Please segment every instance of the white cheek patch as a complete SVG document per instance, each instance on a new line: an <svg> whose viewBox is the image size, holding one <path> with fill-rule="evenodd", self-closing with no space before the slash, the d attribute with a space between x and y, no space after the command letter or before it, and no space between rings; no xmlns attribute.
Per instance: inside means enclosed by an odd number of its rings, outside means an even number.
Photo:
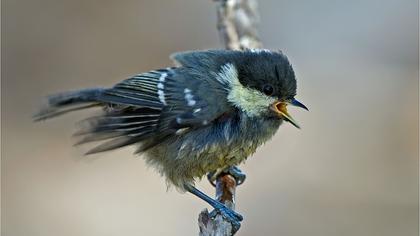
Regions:
<svg viewBox="0 0 420 236"><path fill-rule="evenodd" d="M243 111L249 116L259 116L267 112L270 105L274 103L276 99L272 97L264 95L264 94L256 90L245 87L241 84L238 78L238 73L236 69L233 64L227 64L223 66L221 71L218 75L218 80L220 81L229 82L230 90L229 88L228 100L237 107Z"/></svg>

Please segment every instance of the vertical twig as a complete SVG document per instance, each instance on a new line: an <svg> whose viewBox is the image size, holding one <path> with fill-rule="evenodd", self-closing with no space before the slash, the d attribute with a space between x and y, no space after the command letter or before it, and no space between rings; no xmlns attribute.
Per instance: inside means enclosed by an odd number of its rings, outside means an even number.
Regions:
<svg viewBox="0 0 420 236"><path fill-rule="evenodd" d="M215 0L217 4L218 23L217 24L220 36L224 44L227 49L238 50L248 48L261 48L262 44L258 36L257 25L259 23L258 6L256 0Z"/></svg>
<svg viewBox="0 0 420 236"><path fill-rule="evenodd" d="M199 221L200 236L230 236L234 234L238 229L233 228L230 222L224 219L222 215L218 214L214 217L211 217L207 209L205 209L200 213L198 223ZM234 210L235 206L235 191L237 186L236 181L234 177L228 174L222 174L217 177L216 184L216 199L225 204L229 208Z"/></svg>
<svg viewBox="0 0 420 236"><path fill-rule="evenodd" d="M240 50L248 48L261 48L262 44L259 38L256 26L259 21L257 0L214 0L217 4L218 23L217 24L220 36L226 48L233 50ZM226 220L219 214L212 218L206 208L199 215L199 222L200 236L230 236L235 234L237 230L233 228L230 222ZM216 199L223 203L228 207L233 210L235 209L235 194L237 182L233 176L221 173L216 180Z"/></svg>

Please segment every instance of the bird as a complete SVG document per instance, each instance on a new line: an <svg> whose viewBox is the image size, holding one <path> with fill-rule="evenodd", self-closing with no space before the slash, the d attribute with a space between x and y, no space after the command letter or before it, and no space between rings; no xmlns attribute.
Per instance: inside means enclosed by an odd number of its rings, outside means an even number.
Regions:
<svg viewBox="0 0 420 236"><path fill-rule="evenodd" d="M220 202L210 197L196 188L194 182L209 173L220 173L225 170L243 180L244 176L236 166L243 162L250 156L255 153L257 148L272 138L284 121L301 128L288 112L287 106L294 106L309 110L306 106L296 99L297 82L293 68L286 55L278 50L259 49L233 50L210 49L174 53L170 57L174 62L175 66L141 73L120 82L110 88L91 88L60 93L47 97L45 106L33 117L35 121L49 119L69 112L91 108L100 108L100 113L81 121L81 128L75 135L80 138L76 144L99 143L86 154L92 154L112 150L130 145L136 145L136 153L143 156L147 164L152 166L165 177L168 184L184 192L188 191L210 204L218 212L237 226L243 217Z"/></svg>

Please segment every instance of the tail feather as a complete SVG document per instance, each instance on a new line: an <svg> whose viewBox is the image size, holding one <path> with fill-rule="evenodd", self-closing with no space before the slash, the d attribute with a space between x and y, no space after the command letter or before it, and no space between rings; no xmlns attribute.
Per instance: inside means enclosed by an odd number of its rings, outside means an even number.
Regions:
<svg viewBox="0 0 420 236"><path fill-rule="evenodd" d="M75 145L78 145L93 142L100 142L100 144L89 151L85 154L90 154L107 151L130 145L137 143L141 143L146 140L153 139L156 133L163 105L159 104L155 101L145 101L142 93L128 95L123 91L118 90L114 88L105 89L101 88L88 89L57 94L48 97L46 106L38 113L33 117L35 121L45 120L51 118L73 111L94 107L105 107L104 111L102 114L88 118L80 122L81 128L75 135L80 139Z"/></svg>
<svg viewBox="0 0 420 236"><path fill-rule="evenodd" d="M47 119L51 118L73 111L80 110L102 105L98 98L104 93L105 89L101 88L93 88L89 89L68 92L56 94L48 97L46 106L41 109L38 113L33 116L34 121L38 121Z"/></svg>

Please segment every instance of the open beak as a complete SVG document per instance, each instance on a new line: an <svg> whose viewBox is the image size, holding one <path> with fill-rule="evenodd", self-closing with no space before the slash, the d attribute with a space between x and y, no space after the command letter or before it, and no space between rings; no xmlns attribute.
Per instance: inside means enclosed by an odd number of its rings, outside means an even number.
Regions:
<svg viewBox="0 0 420 236"><path fill-rule="evenodd" d="M293 101L287 101L289 102L283 101L278 101L274 103L271 105L271 109L284 119L289 122L297 128L301 129L300 128L299 124L296 122L288 112L287 109L287 105L297 106L306 110L308 110L308 108L303 104L297 100L295 99L291 100Z"/></svg>

